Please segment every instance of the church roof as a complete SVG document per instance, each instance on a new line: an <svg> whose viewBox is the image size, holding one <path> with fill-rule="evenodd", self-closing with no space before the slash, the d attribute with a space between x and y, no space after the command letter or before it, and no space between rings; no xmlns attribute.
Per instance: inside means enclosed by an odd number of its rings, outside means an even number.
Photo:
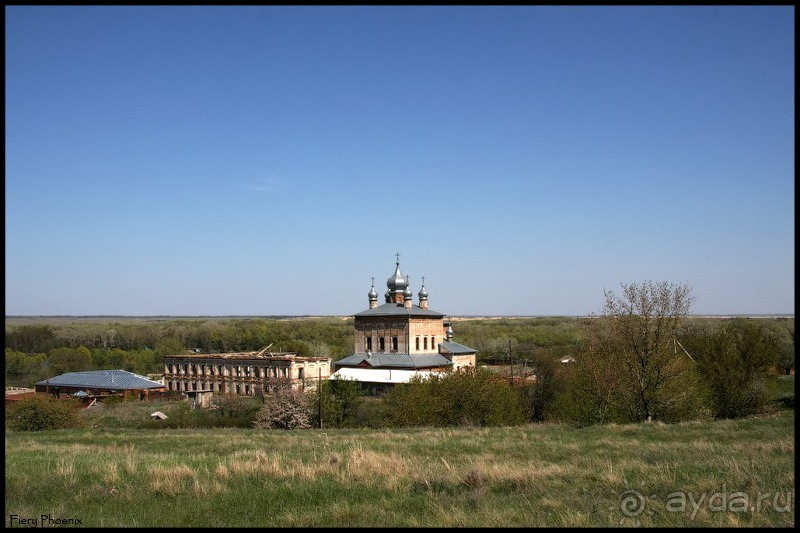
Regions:
<svg viewBox="0 0 800 533"><path fill-rule="evenodd" d="M444 314L427 309L422 309L417 305L413 305L408 309L401 303L387 303L355 314L354 317L371 316L409 316L435 318L441 318L445 316Z"/></svg>
<svg viewBox="0 0 800 533"><path fill-rule="evenodd" d="M367 353L357 353L339 360L334 363L336 367L358 367L414 369L451 366L453 363L446 358L439 354L421 354L377 353L365 354Z"/></svg>
<svg viewBox="0 0 800 533"><path fill-rule="evenodd" d="M461 344L450 341L444 341L439 344L440 349L450 354L470 354L477 353L477 350Z"/></svg>

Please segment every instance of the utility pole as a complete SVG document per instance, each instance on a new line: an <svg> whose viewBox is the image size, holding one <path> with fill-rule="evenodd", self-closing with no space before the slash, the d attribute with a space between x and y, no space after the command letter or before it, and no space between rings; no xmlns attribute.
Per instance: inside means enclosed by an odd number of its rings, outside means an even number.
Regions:
<svg viewBox="0 0 800 533"><path fill-rule="evenodd" d="M513 361L511 353L511 342L509 337L508 342L508 354L510 366L510 377L513 382Z"/></svg>
<svg viewBox="0 0 800 533"><path fill-rule="evenodd" d="M323 429L322 412L322 400L321 369L321 365L318 368L318 383L317 387L318 397L318 407L319 425L319 429Z"/></svg>

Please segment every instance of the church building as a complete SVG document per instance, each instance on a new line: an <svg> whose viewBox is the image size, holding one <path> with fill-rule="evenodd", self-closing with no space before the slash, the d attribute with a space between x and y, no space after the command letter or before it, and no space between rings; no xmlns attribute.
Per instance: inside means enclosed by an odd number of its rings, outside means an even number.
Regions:
<svg viewBox="0 0 800 533"><path fill-rule="evenodd" d="M330 379L354 379L363 383L366 388L378 391L389 385L407 382L415 375L425 376L431 373L457 369L476 365L476 350L453 341L452 323L444 320L445 314L428 309L428 295L423 276L417 304L413 304L413 296L408 278L401 273L398 253L395 273L388 278L384 304L378 306L378 295L374 286L374 278L368 296L369 308L354 315L354 354L334 362L336 370Z"/></svg>

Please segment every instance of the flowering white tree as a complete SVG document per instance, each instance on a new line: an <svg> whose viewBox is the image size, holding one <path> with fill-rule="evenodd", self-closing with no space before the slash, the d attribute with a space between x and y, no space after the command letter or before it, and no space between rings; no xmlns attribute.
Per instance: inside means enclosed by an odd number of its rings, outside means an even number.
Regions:
<svg viewBox="0 0 800 533"><path fill-rule="evenodd" d="M306 429L311 428L312 406L307 395L301 391L297 391L289 387L280 387L264 398L265 402L259 410L253 424L256 429Z"/></svg>

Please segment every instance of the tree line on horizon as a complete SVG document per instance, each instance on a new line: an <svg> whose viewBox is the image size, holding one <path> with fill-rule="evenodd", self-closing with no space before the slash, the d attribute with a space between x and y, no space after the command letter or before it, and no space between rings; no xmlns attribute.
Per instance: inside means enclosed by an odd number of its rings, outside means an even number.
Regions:
<svg viewBox="0 0 800 533"><path fill-rule="evenodd" d="M758 411L767 395L767 375L790 372L794 367L794 318L752 319L745 318L713 319L690 317L691 291L686 285L647 282L622 286L621 294L606 290L603 313L585 318L558 317L521 319L464 320L455 324L457 342L477 348L480 362L487 360L525 361L534 371L537 380L524 388L531 420L544 420L554 416L584 422L682 420L704 411L723 417ZM205 352L256 351L272 343L274 351L290 351L302 356L327 356L335 360L350 354L353 341L353 320L329 319L279 320L263 319L118 321L6 325L6 384L21 386L70 371L120 368L142 374L163 372L163 356L199 349ZM565 354L573 355L577 363L566 365L557 362Z"/></svg>

